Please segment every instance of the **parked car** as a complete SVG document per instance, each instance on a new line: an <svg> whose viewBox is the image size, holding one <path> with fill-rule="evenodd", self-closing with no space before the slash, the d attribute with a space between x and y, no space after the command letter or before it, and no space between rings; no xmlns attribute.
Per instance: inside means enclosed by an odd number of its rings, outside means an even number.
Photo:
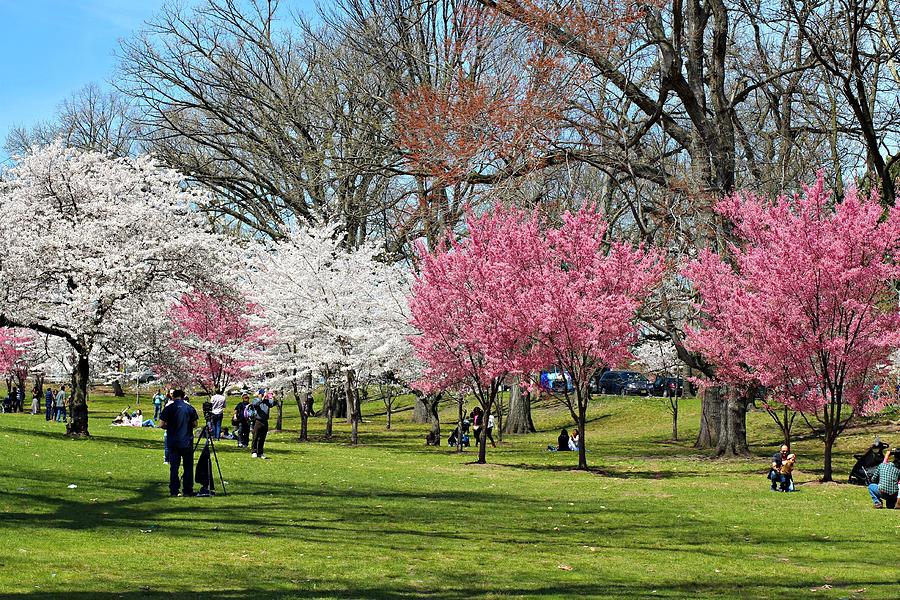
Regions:
<svg viewBox="0 0 900 600"><path fill-rule="evenodd" d="M574 391L574 386L570 374L554 366L547 370L541 372L540 379L540 384L543 389L554 392Z"/></svg>
<svg viewBox="0 0 900 600"><path fill-rule="evenodd" d="M651 385L651 391L652 395L661 397L666 396L671 397L676 396L681 398L684 394L684 382L683 378L669 375L657 375Z"/></svg>
<svg viewBox="0 0 900 600"><path fill-rule="evenodd" d="M601 375L596 384L597 391L602 394L610 394L633 395L648 396L650 393L651 385L648 379L640 373L632 371L607 371Z"/></svg>

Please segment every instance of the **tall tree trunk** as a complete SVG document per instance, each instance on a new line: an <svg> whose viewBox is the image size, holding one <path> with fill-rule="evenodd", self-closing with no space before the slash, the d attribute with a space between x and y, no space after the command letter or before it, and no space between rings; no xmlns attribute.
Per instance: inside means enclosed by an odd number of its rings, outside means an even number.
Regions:
<svg viewBox="0 0 900 600"><path fill-rule="evenodd" d="M426 397L416 395L412 418L412 422L418 424L423 424L428 423L430 417Z"/></svg>
<svg viewBox="0 0 900 600"><path fill-rule="evenodd" d="M824 442L825 446L824 453L824 470L822 480L824 482L828 482L833 481L832 457L833 453L833 446L836 440L836 436L830 431L826 431Z"/></svg>
<svg viewBox="0 0 900 600"><path fill-rule="evenodd" d="M348 369L346 373L345 382L345 392L348 404L349 416L349 420L351 424L351 444L356 445L359 441L359 434L358 429L361 418L360 396L354 371Z"/></svg>
<svg viewBox="0 0 900 600"><path fill-rule="evenodd" d="M303 442L308 441L308 414L304 395L300 393L296 380L292 380L292 389L301 419L301 426L298 441Z"/></svg>
<svg viewBox="0 0 900 600"><path fill-rule="evenodd" d="M579 446L578 444L578 470L588 470L586 458L586 415L589 396L587 390L576 390L578 407Z"/></svg>
<svg viewBox="0 0 900 600"><path fill-rule="evenodd" d="M748 401L746 397L741 395L735 387L727 387L725 394L725 401L722 406L718 440L714 456L749 456L749 449L746 437L746 415Z"/></svg>
<svg viewBox="0 0 900 600"><path fill-rule="evenodd" d="M279 398L276 405L277 411L275 429L275 431L279 432L282 430L283 422L283 396L279 391Z"/></svg>
<svg viewBox="0 0 900 600"><path fill-rule="evenodd" d="M88 425L88 405L89 364L87 355L78 355L77 361L73 374L73 387L71 399L71 413L67 428L67 435L77 437L89 436Z"/></svg>
<svg viewBox="0 0 900 600"><path fill-rule="evenodd" d="M723 406L722 389L718 386L710 386L705 388L702 395L701 406L700 431L694 447L701 449L716 448L718 444L719 433Z"/></svg>
<svg viewBox="0 0 900 600"><path fill-rule="evenodd" d="M517 434L534 433L536 430L533 423L531 413L531 394L527 391L523 392L518 379L516 379L511 386L510 394L509 409L505 425L503 429L506 433L513 434Z"/></svg>
<svg viewBox="0 0 900 600"><path fill-rule="evenodd" d="M461 453L463 450L462 435L463 437L463 428L465 416L464 412L465 398L465 394L460 392L457 399L458 411L457 447L456 449L457 453Z"/></svg>
<svg viewBox="0 0 900 600"><path fill-rule="evenodd" d="M326 421L324 437L327 440L331 440L333 433L333 426L335 398L334 386L331 383L331 378L326 375L325 383L324 410Z"/></svg>
<svg viewBox="0 0 900 600"><path fill-rule="evenodd" d="M678 441L678 411L679 407L678 405L679 399L676 392L676 396L670 399L673 420L672 421L672 437L673 441Z"/></svg>
<svg viewBox="0 0 900 600"><path fill-rule="evenodd" d="M386 409L386 429L391 431L392 419L392 404L393 400L389 400L385 405Z"/></svg>

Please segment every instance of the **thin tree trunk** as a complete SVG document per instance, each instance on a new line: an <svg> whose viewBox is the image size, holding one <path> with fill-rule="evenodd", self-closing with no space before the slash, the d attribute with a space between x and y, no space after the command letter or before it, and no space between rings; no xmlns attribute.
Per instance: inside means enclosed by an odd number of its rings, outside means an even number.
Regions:
<svg viewBox="0 0 900 600"><path fill-rule="evenodd" d="M673 441L678 441L678 411L679 407L678 405L679 399L676 391L676 396L671 401L673 421L672 424L672 435Z"/></svg>
<svg viewBox="0 0 900 600"><path fill-rule="evenodd" d="M295 379L292 382L292 389L301 419L301 426L298 441L303 442L308 441L308 414L305 405L305 398L301 398L301 394Z"/></svg>
<svg viewBox="0 0 900 600"><path fill-rule="evenodd" d="M579 435L578 458L578 470L588 470L586 458L586 417L588 398L581 390L576 390L578 406L578 419Z"/></svg>
<svg viewBox="0 0 900 600"><path fill-rule="evenodd" d="M325 390L324 405L323 409L326 417L326 423L324 437L327 441L332 438L333 430L334 406L335 402L334 393L334 389L331 383L331 378L326 375L325 384Z"/></svg>
<svg viewBox="0 0 900 600"><path fill-rule="evenodd" d="M824 470L822 480L824 482L828 482L833 481L832 458L833 448L836 438L830 431L826 431L825 437L824 464Z"/></svg>
<svg viewBox="0 0 900 600"><path fill-rule="evenodd" d="M464 420L465 416L464 414L465 394L460 393L457 400L458 408L458 418L457 441L457 446L456 450L460 454L463 450L463 445L462 441Z"/></svg>
<svg viewBox="0 0 900 600"><path fill-rule="evenodd" d="M360 396L354 371L348 369L346 374L345 385L345 393L348 401L349 417L351 425L351 444L355 445L359 443L359 425L361 418Z"/></svg>
<svg viewBox="0 0 900 600"><path fill-rule="evenodd" d="M283 398L279 391L279 399L276 405L277 411L276 422L275 427L275 431L279 432L282 430L283 422Z"/></svg>
<svg viewBox="0 0 900 600"><path fill-rule="evenodd" d="M392 404L393 400L390 401L385 404L386 408L386 429L391 431L392 419Z"/></svg>
<svg viewBox="0 0 900 600"><path fill-rule="evenodd" d="M88 406L89 362L87 356L79 354L73 376L73 387L71 401L71 414L67 426L67 435L75 437L89 436L88 425Z"/></svg>
<svg viewBox="0 0 900 600"><path fill-rule="evenodd" d="M441 442L441 435L440 420L438 412L438 408L442 395L439 393L433 396L429 396L429 412L431 424L431 438L433 441L435 446L439 447Z"/></svg>

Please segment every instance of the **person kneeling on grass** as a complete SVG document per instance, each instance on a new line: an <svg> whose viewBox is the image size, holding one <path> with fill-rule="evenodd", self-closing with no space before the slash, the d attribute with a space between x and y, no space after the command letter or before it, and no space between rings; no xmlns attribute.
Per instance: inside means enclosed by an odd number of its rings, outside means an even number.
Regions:
<svg viewBox="0 0 900 600"><path fill-rule="evenodd" d="M793 491L793 487L792 472L795 466L796 460L795 454L788 454L788 455L782 463L780 470L780 480L781 486L780 491L785 492Z"/></svg>
<svg viewBox="0 0 900 600"><path fill-rule="evenodd" d="M898 497L898 480L900 480L900 453L895 449L889 451L884 462L876 470L868 487L869 492L873 501L874 508L879 509L885 506L889 509L895 508Z"/></svg>
<svg viewBox="0 0 900 600"><path fill-rule="evenodd" d="M781 467L789 452L789 447L786 445L782 445L779 452L774 454L767 477L771 483L771 491L777 491L778 485L781 481Z"/></svg>

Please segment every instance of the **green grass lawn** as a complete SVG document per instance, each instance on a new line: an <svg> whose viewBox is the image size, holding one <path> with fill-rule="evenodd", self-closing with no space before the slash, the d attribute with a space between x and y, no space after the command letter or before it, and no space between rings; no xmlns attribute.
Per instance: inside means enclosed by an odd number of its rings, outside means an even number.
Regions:
<svg viewBox="0 0 900 600"><path fill-rule="evenodd" d="M91 441L65 440L62 425L28 415L0 415L0 598L125 599L174 597L251 598L384 598L389 599L731 597L900 598L900 511L874 511L863 487L815 484L821 465L820 441L797 442L799 493L771 494L763 474L780 435L763 412L747 415L756 461L712 461L691 448L698 420L699 402L684 400L681 417L683 442L671 443L669 417L660 399L604 398L593 406L587 438L592 473L573 471L574 454L545 452L562 426L570 426L562 410L544 407L534 413L539 434L506 437L497 450L488 449L488 465L474 465L475 450L460 454L423 446L426 426L409 424L409 411L395 415L395 430L386 433L380 404L368 404L359 448L348 446L348 427L342 423L333 442L297 443L296 406L286 406L285 432L269 434L268 461L255 460L228 441L217 445L229 493L212 498L169 498L160 430L108 427L124 401L100 396L92 401ZM872 431L840 439L835 474L845 480L852 458L872 441ZM311 435L319 435L324 422L311 419ZM900 444L900 434L883 434L885 439ZM445 439L454 409L447 407Z"/></svg>

